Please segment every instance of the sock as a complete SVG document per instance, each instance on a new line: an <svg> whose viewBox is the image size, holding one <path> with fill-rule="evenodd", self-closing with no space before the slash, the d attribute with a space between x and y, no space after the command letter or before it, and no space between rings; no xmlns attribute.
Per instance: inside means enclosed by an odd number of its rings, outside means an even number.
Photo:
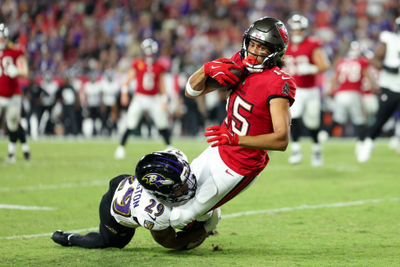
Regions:
<svg viewBox="0 0 400 267"><path fill-rule="evenodd" d="M170 145L170 134L168 129L160 129L159 131L161 136L163 137L164 141L167 144L165 145Z"/></svg>

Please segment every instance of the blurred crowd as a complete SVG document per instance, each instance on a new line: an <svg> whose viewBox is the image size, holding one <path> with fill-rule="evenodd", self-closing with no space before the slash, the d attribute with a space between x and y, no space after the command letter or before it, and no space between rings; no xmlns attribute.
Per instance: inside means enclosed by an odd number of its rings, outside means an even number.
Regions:
<svg viewBox="0 0 400 267"><path fill-rule="evenodd" d="M175 135L196 135L209 120L220 121L223 116L224 98L217 92L200 103L181 97L186 77L205 62L218 57L229 57L240 49L243 33L251 22L266 15L273 16L285 22L293 12L299 12L310 20L310 33L321 38L332 63L347 53L350 41L357 40L370 52L375 48L380 32L392 29L392 19L398 16L399 4L397 0L307 0L271 1L257 0L219 0L215 1L195 0L112 1L102 0L59 0L53 1L3 0L0 7L1 19L9 25L11 39L17 47L25 50L29 64L31 79L21 81L25 94L24 106L30 134L34 138L42 134L84 134L89 136L118 134L123 126L124 109L119 104L119 88L129 68L133 58L140 56L140 43L144 38L153 37L160 45L160 57L169 70L167 82L169 90L171 119L176 126ZM151 123L145 116L140 130L147 129L147 134L151 134ZM324 88L324 77L320 85Z"/></svg>

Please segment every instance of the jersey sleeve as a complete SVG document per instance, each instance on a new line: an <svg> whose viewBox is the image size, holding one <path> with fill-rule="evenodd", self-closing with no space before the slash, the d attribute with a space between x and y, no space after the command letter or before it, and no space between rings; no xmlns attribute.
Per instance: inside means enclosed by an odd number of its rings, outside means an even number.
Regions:
<svg viewBox="0 0 400 267"><path fill-rule="evenodd" d="M296 85L293 78L288 74L287 73L282 71L283 70L276 69L274 72L276 75L270 84L270 86L268 89L266 98L268 102L272 99L275 98L285 98L289 100L290 106L294 103L295 99L296 87Z"/></svg>

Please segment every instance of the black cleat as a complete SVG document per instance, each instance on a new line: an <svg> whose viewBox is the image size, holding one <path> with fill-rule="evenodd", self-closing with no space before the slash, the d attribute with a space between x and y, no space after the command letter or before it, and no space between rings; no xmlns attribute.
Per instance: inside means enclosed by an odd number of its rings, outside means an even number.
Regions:
<svg viewBox="0 0 400 267"><path fill-rule="evenodd" d="M61 230L58 230L54 232L51 238L54 242L59 244L63 246L72 246L71 242L68 239L68 237L72 235L71 233L65 233Z"/></svg>
<svg viewBox="0 0 400 267"><path fill-rule="evenodd" d="M31 160L31 156L30 152L24 152L23 154L24 158L26 161L30 161Z"/></svg>

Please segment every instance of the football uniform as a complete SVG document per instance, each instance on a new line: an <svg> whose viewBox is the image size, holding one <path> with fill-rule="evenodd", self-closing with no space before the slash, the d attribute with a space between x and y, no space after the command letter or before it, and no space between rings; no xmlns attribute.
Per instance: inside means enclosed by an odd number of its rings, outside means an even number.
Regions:
<svg viewBox="0 0 400 267"><path fill-rule="evenodd" d="M16 65L17 58L25 54L20 50L16 49L5 49L0 51L0 116L3 109L7 111L5 116L7 125L10 131L16 131L18 127L18 123L21 115L21 111L22 91L19 84L17 77L10 77L8 74L8 65Z"/></svg>
<svg viewBox="0 0 400 267"><path fill-rule="evenodd" d="M347 117L349 116L352 122L356 125L360 125L364 124L366 120L364 110L363 112L362 97L362 82L363 74L369 66L369 62L364 58L361 57L357 58L344 58L338 61L335 69L337 77L337 87L334 92L335 107L333 111L333 117L336 122L343 124L347 122Z"/></svg>
<svg viewBox="0 0 400 267"><path fill-rule="evenodd" d="M173 208L171 214L171 226L176 227L182 227L192 220L195 214L201 214L220 206L244 190L266 166L269 160L267 150L246 148L239 146L231 146L223 145L216 147L209 147L192 162L191 167L198 181L198 186L195 197L183 205ZM232 90L227 101L227 115L222 126L231 132L243 136L254 136L273 132L273 128L269 105L270 100L274 98L287 98L291 105L294 101L295 91L295 84L293 78L277 67L275 67L258 73L253 73L248 76ZM242 65L238 52L230 59L238 64Z"/></svg>
<svg viewBox="0 0 400 267"><path fill-rule="evenodd" d="M171 207L166 202L162 202L143 188L134 176L128 176L121 181L113 197L110 209L111 215L115 218L118 223L127 227L134 228L141 226L147 229L156 231L165 229L169 227L169 220Z"/></svg>
<svg viewBox="0 0 400 267"><path fill-rule="evenodd" d="M322 47L322 42L317 38L308 36L304 40L304 41L298 44L290 43L286 52L285 57L286 71L292 75L297 85L296 94L296 101L291 108L291 114L293 119L303 118L304 124L310 129L317 129L320 125L320 112L321 108L320 97L320 91L317 85L317 74L306 74L302 75L300 68L304 65L311 64L315 64L312 57L314 49Z"/></svg>
<svg viewBox="0 0 400 267"><path fill-rule="evenodd" d="M168 125L168 115L162 108L162 101L165 100L159 93L161 76L167 69L157 60L153 63L146 62L146 59L138 59L133 61L132 66L136 73L136 77L137 87L132 100L128 108L127 115L127 125L128 129L135 129L137 126L144 112L147 111L158 129L165 129Z"/></svg>

